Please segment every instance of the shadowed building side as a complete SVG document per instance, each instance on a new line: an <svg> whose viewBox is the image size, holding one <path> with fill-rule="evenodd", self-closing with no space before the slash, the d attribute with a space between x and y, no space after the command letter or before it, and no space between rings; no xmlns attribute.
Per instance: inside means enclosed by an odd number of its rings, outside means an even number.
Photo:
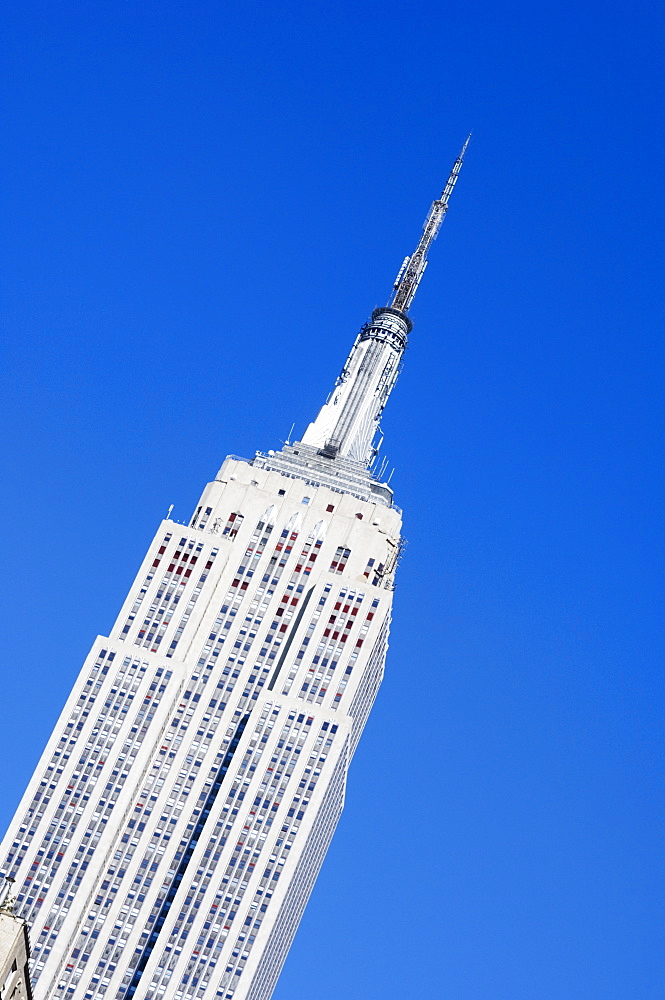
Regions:
<svg viewBox="0 0 665 1000"><path fill-rule="evenodd" d="M15 899L12 894L13 880L7 879L0 893L0 968L0 1000L31 1000L32 996L29 968L30 946L28 927L25 921L14 913Z"/></svg>

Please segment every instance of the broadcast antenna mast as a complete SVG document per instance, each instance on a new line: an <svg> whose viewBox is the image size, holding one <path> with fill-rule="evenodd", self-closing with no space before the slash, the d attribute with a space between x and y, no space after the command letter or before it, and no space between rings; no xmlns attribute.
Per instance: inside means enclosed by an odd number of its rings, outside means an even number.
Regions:
<svg viewBox="0 0 665 1000"><path fill-rule="evenodd" d="M406 313L412 302L428 263L427 254L431 245L436 238L448 208L448 202L462 167L463 159L471 137L469 134L453 167L440 198L433 202L423 228L423 234L416 249L411 257L405 258L392 289L394 293L388 306Z"/></svg>

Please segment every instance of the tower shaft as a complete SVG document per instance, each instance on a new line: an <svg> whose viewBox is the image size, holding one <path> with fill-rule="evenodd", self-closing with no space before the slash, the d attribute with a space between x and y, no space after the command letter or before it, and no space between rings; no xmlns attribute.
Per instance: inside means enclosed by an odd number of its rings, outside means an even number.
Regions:
<svg viewBox="0 0 665 1000"><path fill-rule="evenodd" d="M227 459L213 482L205 488L189 528L168 520L161 523L109 636L96 639L2 846L2 869L17 879L17 910L32 926L34 1000L174 1000L179 997L268 1000L343 806L347 770L383 675L401 523L399 510L324 485L314 486L294 477L239 459Z"/></svg>

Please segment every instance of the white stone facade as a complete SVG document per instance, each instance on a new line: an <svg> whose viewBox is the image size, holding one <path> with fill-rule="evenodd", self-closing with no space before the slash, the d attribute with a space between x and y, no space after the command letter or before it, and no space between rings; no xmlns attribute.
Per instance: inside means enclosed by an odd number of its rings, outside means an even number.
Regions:
<svg viewBox="0 0 665 1000"><path fill-rule="evenodd" d="M34 994L37 1000L119 998L262 1000L269 999L343 805L347 768L383 675L401 523L399 510L368 489L355 495L340 486L315 484L297 451L287 473L230 457L205 490L189 527L167 520L160 525L111 633L95 641L3 844L1 870L17 879L17 911L32 925ZM328 482L335 484L335 460L328 459Z"/></svg>

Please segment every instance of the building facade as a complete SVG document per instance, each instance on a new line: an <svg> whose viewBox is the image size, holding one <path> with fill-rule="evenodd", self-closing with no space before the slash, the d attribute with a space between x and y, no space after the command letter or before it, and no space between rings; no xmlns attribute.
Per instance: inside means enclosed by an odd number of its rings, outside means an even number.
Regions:
<svg viewBox="0 0 665 1000"><path fill-rule="evenodd" d="M415 253L403 263L389 306L376 310L360 332L331 395L299 443L248 460L229 456L205 490L187 527L168 519L160 524L112 630L95 641L1 848L2 871L17 881L17 911L31 925L33 989L36 1000L149 1000L269 1000L343 806L347 771L383 676L401 534L401 513L388 486L375 474L378 421L397 376L411 325L407 314L461 166L463 150L441 197L434 202Z"/></svg>

